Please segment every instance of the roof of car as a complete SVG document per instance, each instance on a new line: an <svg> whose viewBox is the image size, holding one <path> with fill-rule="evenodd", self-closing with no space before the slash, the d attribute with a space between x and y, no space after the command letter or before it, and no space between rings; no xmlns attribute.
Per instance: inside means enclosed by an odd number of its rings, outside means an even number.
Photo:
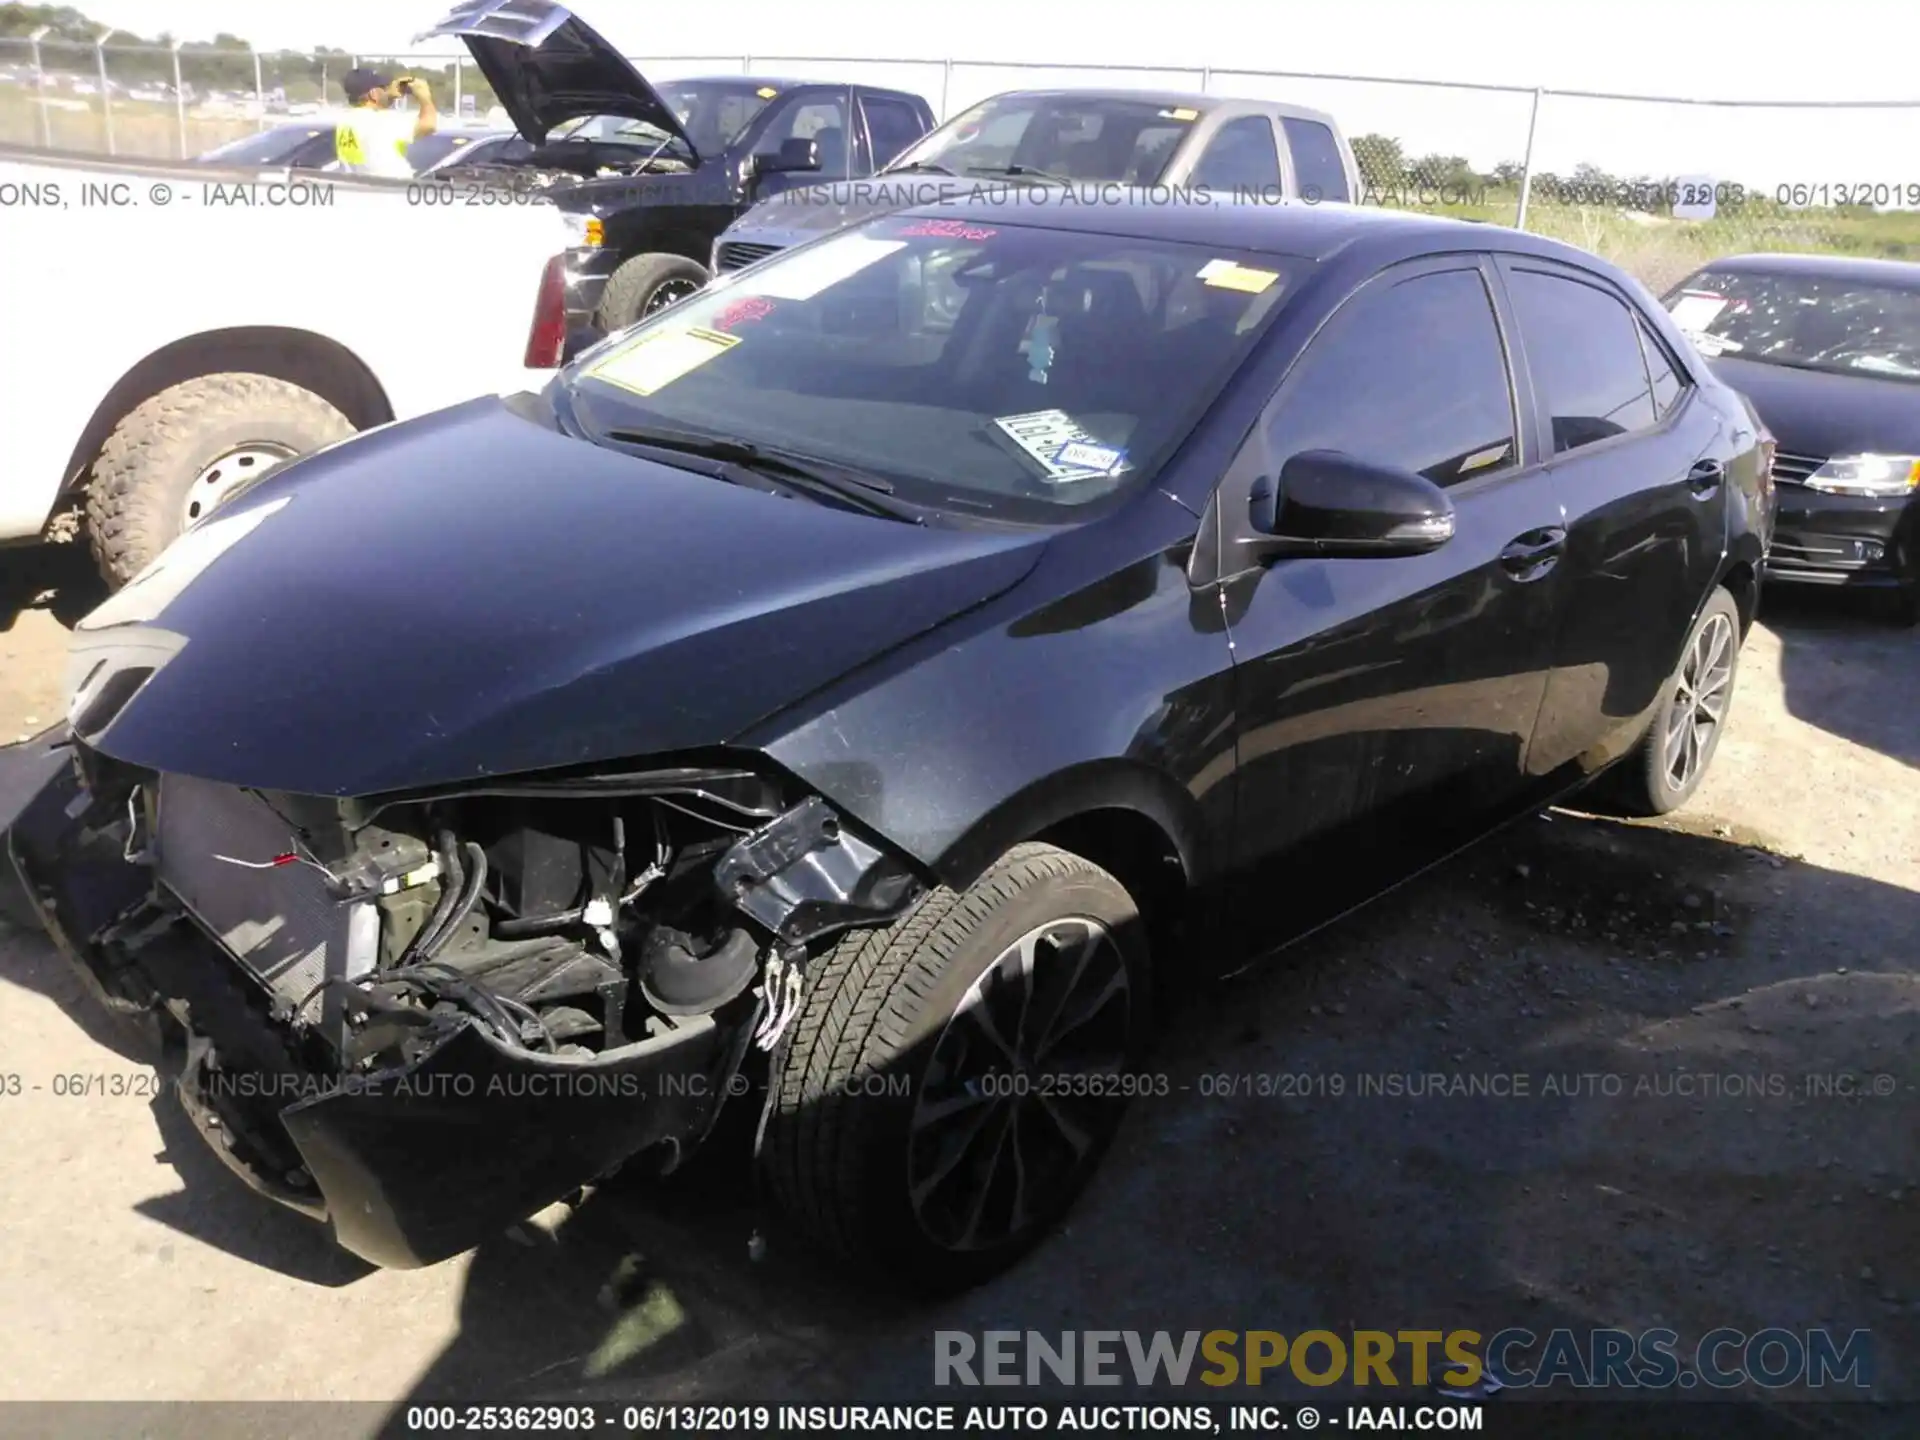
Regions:
<svg viewBox="0 0 1920 1440"><path fill-rule="evenodd" d="M1154 89L1133 89L1122 87L1057 87L1006 92L990 97L994 102L1011 98L1106 99L1154 104L1166 108L1187 108L1205 113L1225 109L1239 109L1316 120L1337 127L1331 115L1325 111L1288 102L1218 94Z"/></svg>
<svg viewBox="0 0 1920 1440"><path fill-rule="evenodd" d="M1860 282L1896 288L1920 290L1920 263L1891 260L1883 258L1825 254L1750 253L1714 260L1701 268L1706 270L1769 274L1803 275Z"/></svg>
<svg viewBox="0 0 1920 1440"><path fill-rule="evenodd" d="M1504 251L1596 264L1597 257L1551 239L1503 226L1362 205L1326 203L1277 204L1183 197L1177 187L1137 187L1115 195L1113 187L1089 186L1087 196L1069 204L1050 197L1057 187L984 185L912 208L913 215L996 216L1012 224L1220 246L1322 261L1359 240L1388 235L1402 236L1410 249Z"/></svg>
<svg viewBox="0 0 1920 1440"><path fill-rule="evenodd" d="M863 82L846 82L773 76L730 74L685 76L659 80L660 84L670 86L680 84L709 84L739 87L772 88L783 92L791 89L821 87L846 88L850 85L863 90L891 93L909 93Z"/></svg>

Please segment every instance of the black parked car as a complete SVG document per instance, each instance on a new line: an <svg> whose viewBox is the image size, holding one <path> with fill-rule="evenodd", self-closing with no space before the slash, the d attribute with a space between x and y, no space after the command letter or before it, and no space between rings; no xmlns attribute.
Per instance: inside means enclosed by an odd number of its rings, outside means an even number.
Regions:
<svg viewBox="0 0 1920 1440"><path fill-rule="evenodd" d="M1780 485L1780 521L1766 573L1779 581L1870 589L1887 595L1904 624L1920 623L1920 377L1920 264L1836 256L1760 254L1721 259L1690 277L1665 297L1666 304L1721 378L1750 397L1779 444L1772 471Z"/></svg>
<svg viewBox="0 0 1920 1440"><path fill-rule="evenodd" d="M178 1093L233 1167L379 1264L434 1262L627 1160L670 1166L708 1134L723 1096L764 1107L757 1159L790 1220L822 1246L936 1285L1004 1266L1066 1209L1114 1132L1129 1094L1165 1092L1138 1068L1161 995L1270 951L1511 818L1598 780L1595 803L1660 813L1693 793L1722 733L1766 543L1765 450L1745 402L1704 370L1653 296L1591 254L1513 230L1350 208L1109 205L1009 213L980 202L887 215L760 264L584 354L539 395L482 399L359 437L268 474L78 627L68 725L3 757L0 825L33 909L111 1007L155 1020L185 1058Z"/></svg>
<svg viewBox="0 0 1920 1440"><path fill-rule="evenodd" d="M706 264L715 237L749 207L800 179L849 179L869 175L933 127L932 110L920 96L878 87L737 75L651 84L599 34L562 6L545 0L469 0L420 37L457 36L462 39L526 143L525 152L434 173L449 183L505 167L515 180L544 187L562 209L580 217L584 240L569 256L569 319L609 333L698 290L708 279Z"/></svg>

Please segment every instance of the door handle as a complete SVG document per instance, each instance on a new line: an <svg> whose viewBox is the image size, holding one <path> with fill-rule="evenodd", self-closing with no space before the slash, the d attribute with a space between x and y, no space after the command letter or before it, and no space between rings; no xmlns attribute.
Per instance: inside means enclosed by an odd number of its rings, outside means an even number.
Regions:
<svg viewBox="0 0 1920 1440"><path fill-rule="evenodd" d="M1716 492L1725 479L1726 470L1723 462L1715 458L1705 458L1696 462L1691 468L1688 475L1688 487L1696 497L1707 498Z"/></svg>
<svg viewBox="0 0 1920 1440"><path fill-rule="evenodd" d="M1551 570L1566 549L1567 533L1563 528L1551 527L1528 532L1514 539L1500 554L1501 565L1520 582L1525 583L1542 578Z"/></svg>

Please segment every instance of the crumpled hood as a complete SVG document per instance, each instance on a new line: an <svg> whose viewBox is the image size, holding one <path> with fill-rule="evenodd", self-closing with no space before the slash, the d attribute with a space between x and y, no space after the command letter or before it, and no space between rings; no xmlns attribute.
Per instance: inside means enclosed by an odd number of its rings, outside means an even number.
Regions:
<svg viewBox="0 0 1920 1440"><path fill-rule="evenodd" d="M70 720L102 752L138 766L256 788L322 795L364 795L717 745L875 656L1006 590L1030 571L1045 543L1038 535L922 527L771 495L571 439L492 396L349 440L282 469L185 537L75 630Z"/></svg>

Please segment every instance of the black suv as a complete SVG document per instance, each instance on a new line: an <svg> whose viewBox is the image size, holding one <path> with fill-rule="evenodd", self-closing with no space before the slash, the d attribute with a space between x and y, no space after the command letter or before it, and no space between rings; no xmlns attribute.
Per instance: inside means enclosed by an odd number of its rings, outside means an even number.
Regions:
<svg viewBox="0 0 1920 1440"><path fill-rule="evenodd" d="M876 87L734 75L650 84L611 44L562 6L542 0L468 0L419 38L456 35L464 42L529 148L503 163L515 182L546 186L561 209L579 217L578 242L570 258L569 319L611 332L700 289L709 277L705 264L717 235L753 204L803 181L867 177L933 128L932 108L921 96ZM504 168L498 163L438 170L434 179L447 181Z"/></svg>

